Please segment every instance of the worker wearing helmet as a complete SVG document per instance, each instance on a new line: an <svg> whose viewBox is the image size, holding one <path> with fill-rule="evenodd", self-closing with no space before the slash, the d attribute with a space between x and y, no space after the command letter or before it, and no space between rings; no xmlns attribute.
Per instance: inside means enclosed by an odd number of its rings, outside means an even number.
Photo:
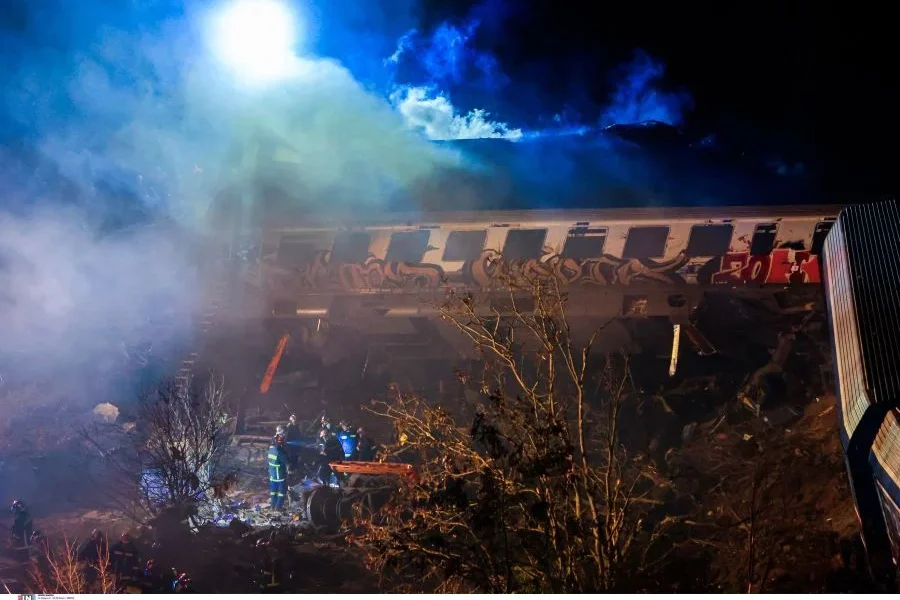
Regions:
<svg viewBox="0 0 900 600"><path fill-rule="evenodd" d="M101 557L105 557L108 553L107 543L105 534L100 529L94 529L91 533L89 538L79 545L76 554L77 560L92 565L96 565L99 561Z"/></svg>
<svg viewBox="0 0 900 600"><path fill-rule="evenodd" d="M287 423L284 427L284 431L286 448L286 452L291 470L298 469L299 453L298 448L300 444L300 432L296 415L291 414Z"/></svg>
<svg viewBox="0 0 900 600"><path fill-rule="evenodd" d="M358 438L357 432L348 424L342 421L337 437L342 449L344 460L356 460L357 456Z"/></svg>
<svg viewBox="0 0 900 600"><path fill-rule="evenodd" d="M360 461L369 462L374 461L376 456L376 448L374 440L368 436L366 430L361 426L357 431L358 440L357 453L356 459Z"/></svg>
<svg viewBox="0 0 900 600"><path fill-rule="evenodd" d="M139 566L139 552L137 547L130 535L126 532L121 535L119 541L110 548L110 553L116 575L120 577L133 577Z"/></svg>
<svg viewBox="0 0 900 600"><path fill-rule="evenodd" d="M326 483L331 477L332 473L330 462L336 461L340 461L344 459L344 452L340 442L335 434L330 430L322 428L319 437L319 444L320 454L317 466L317 477L322 483Z"/></svg>
<svg viewBox="0 0 900 600"><path fill-rule="evenodd" d="M283 433L276 433L271 446L269 447L267 457L268 464L269 486L270 500L272 508L276 510L281 510L285 501L286 487L286 480L288 461L285 449L285 438Z"/></svg>
<svg viewBox="0 0 900 600"><path fill-rule="evenodd" d="M14 521L11 527L11 532L13 537L16 542L23 546L27 546L34 528L32 519L29 511L25 503L20 500L15 500L10 507L10 513L13 515Z"/></svg>

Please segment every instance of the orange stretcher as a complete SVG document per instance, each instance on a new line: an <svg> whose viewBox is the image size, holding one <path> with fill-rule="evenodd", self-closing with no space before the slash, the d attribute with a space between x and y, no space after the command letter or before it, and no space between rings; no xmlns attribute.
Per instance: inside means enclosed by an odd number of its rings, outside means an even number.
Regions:
<svg viewBox="0 0 900 600"><path fill-rule="evenodd" d="M338 473L345 474L388 475L393 475L414 477L415 473L413 465L404 463L367 462L361 461L337 461L328 463L332 470Z"/></svg>

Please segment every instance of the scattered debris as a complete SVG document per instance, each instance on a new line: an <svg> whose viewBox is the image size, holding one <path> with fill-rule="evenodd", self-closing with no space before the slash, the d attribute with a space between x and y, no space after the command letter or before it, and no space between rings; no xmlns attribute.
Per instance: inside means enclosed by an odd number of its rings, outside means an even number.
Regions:
<svg viewBox="0 0 900 600"><path fill-rule="evenodd" d="M724 422L727 416L723 415L715 422L715 423L712 428L711 428L709 433L711 434L715 432Z"/></svg>
<svg viewBox="0 0 900 600"><path fill-rule="evenodd" d="M108 423L115 423L119 415L119 408L110 403L106 402L95 405L93 410L93 414L101 418Z"/></svg>
<svg viewBox="0 0 900 600"><path fill-rule="evenodd" d="M669 376L672 377L676 374L678 361L681 325L676 322L673 326L673 335L671 357L669 372Z"/></svg>
<svg viewBox="0 0 900 600"><path fill-rule="evenodd" d="M764 418L767 423L775 427L782 427L797 420L802 416L801 413L788 406L783 406L767 411Z"/></svg>
<svg viewBox="0 0 900 600"><path fill-rule="evenodd" d="M698 355L703 356L708 356L716 354L718 352L716 348L700 330L694 325L689 323L684 325L684 330L688 338Z"/></svg>

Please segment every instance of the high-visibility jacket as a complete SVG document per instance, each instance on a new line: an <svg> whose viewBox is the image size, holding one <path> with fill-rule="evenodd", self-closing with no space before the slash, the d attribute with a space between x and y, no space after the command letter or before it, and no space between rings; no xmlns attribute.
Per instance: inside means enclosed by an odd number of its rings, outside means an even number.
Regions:
<svg viewBox="0 0 900 600"><path fill-rule="evenodd" d="M351 459L356 453L358 441L358 436L354 433L342 431L337 436L342 448L345 459Z"/></svg>
<svg viewBox="0 0 900 600"><path fill-rule="evenodd" d="M269 482L280 482L285 481L288 463L286 454L283 448L273 443L269 448L267 457L268 463Z"/></svg>

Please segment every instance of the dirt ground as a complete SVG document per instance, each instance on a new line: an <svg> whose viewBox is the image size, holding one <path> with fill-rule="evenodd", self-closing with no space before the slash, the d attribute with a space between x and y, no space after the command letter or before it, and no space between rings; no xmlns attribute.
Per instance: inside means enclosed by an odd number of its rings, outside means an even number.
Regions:
<svg viewBox="0 0 900 600"><path fill-rule="evenodd" d="M732 425L715 421L699 426L672 465L676 473L676 485L697 496L698 507L691 516L691 540L687 550L705 565L693 581L685 581L685 586L734 592L805 593L868 591L868 578L860 569L858 547L859 529L842 458L832 397L823 397L807 405L790 423L777 425L757 417Z"/></svg>

